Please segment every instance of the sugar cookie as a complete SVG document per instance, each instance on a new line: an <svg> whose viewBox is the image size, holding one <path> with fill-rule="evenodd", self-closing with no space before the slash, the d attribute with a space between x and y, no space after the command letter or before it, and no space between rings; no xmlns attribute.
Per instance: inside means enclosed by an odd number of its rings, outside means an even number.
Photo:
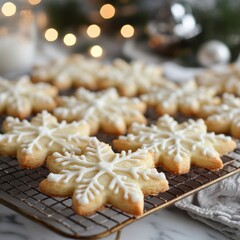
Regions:
<svg viewBox="0 0 240 240"><path fill-rule="evenodd" d="M60 151L64 149L69 151L74 150L76 151L86 146L89 141L89 125L84 121L68 124L65 122L58 123L55 117L45 111L43 111L29 121L25 120L21 121L18 118L8 117L3 124L3 128L4 134L0 134L0 155L17 156L20 166L24 168L37 168L44 164L46 157L56 151Z"/></svg>
<svg viewBox="0 0 240 240"><path fill-rule="evenodd" d="M116 59L110 64L104 67L98 72L99 84L100 87L103 88L115 87L122 96L126 96L130 97L138 95L147 92L151 87L156 86L163 86L171 88L176 88L176 85L174 83L167 80L163 77L162 68L156 65L147 64L137 61L130 63L128 63L121 59Z"/></svg>
<svg viewBox="0 0 240 240"><path fill-rule="evenodd" d="M222 103L218 105L214 105L208 104L203 106L202 108L201 115L199 116L206 118L206 120L205 121L209 131L212 131L218 133L227 133L232 135L233 137L240 138L240 98L236 97L233 95L225 93L223 96Z"/></svg>
<svg viewBox="0 0 240 240"><path fill-rule="evenodd" d="M194 81L192 81L178 87L177 89L161 88L154 87L153 90L146 94L140 96L141 100L145 102L150 106L156 108L156 112L160 115L167 114L173 115L180 112L186 115L196 115L201 110L201 106L206 103L217 103L220 101L218 97L215 97L216 91L212 88L208 88L200 87L198 88Z"/></svg>
<svg viewBox="0 0 240 240"><path fill-rule="evenodd" d="M54 60L46 65L40 66L35 66L32 72L32 80L35 82L49 82L61 90L67 89L73 86L76 87L84 87L90 89L97 89L98 84L97 81L98 81L96 73L102 68L102 63L99 61L87 58L82 55L78 54L74 54L63 58Z"/></svg>
<svg viewBox="0 0 240 240"><path fill-rule="evenodd" d="M30 80L28 76L24 76L16 80L7 80L0 77L0 114L6 113L6 114L23 119L29 116L33 113L42 112L40 111L45 110L52 111L56 107L56 103L55 99L54 99L58 92L56 88L48 84L44 83L33 84Z"/></svg>
<svg viewBox="0 0 240 240"><path fill-rule="evenodd" d="M95 92L91 92L81 87L76 93L76 97L61 97L59 100L59 107L54 110L54 115L60 120L66 120L70 122L74 120L84 120L88 122L90 126L91 130L91 134L95 134L101 129L107 133L116 134L125 134L127 128L132 122L146 123L146 120L143 114L146 109L146 105L137 98L132 98L120 97L115 89L111 88L103 91Z"/></svg>
<svg viewBox="0 0 240 240"><path fill-rule="evenodd" d="M72 196L73 200L73 207L76 213L83 215L90 214L103 207L108 203L128 213L135 215L143 215L144 195L153 195L168 190L168 183L165 177L164 173L158 173L154 166L152 155L145 150L139 150L135 152L123 152L115 154L109 145L99 141L95 138L92 139L85 149L82 155L66 152L62 154L57 152L47 158L47 165L51 172L46 179L40 183L40 190L49 196L62 197Z"/></svg>
<svg viewBox="0 0 240 240"><path fill-rule="evenodd" d="M236 147L236 143L229 137L222 135L216 135L213 133L207 133L206 126L203 120L198 120L196 121L192 120L179 124L171 117L166 114L158 119L157 124L149 127L144 125L138 124L137 123L132 125L127 136L120 136L118 140L114 140L114 147L118 150L135 150L141 147L154 153L156 166L160 165L167 170L177 174L181 174L189 172L191 164L211 170L214 170L222 168L223 164L220 156L232 150Z"/></svg>
<svg viewBox="0 0 240 240"><path fill-rule="evenodd" d="M224 93L231 93L240 96L240 68L239 66L235 64L230 64L226 69L220 70L209 69L199 74L195 77L198 84L198 85L208 87L215 88L217 92L221 94Z"/></svg>

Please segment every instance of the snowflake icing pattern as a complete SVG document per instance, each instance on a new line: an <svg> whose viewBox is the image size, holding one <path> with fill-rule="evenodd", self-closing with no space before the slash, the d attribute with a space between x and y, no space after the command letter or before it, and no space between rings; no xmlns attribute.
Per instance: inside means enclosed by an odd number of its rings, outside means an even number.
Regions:
<svg viewBox="0 0 240 240"><path fill-rule="evenodd" d="M127 136L120 136L119 140L115 140L114 145L119 148L117 143L120 142L120 150L122 142L129 142L130 146L131 143L155 153L155 157L156 165L161 165L171 171L171 164L180 166L186 161L190 163L186 172L189 172L191 158L195 154L200 154L202 160L198 163L193 163L202 167L207 167L207 163L208 159L216 158L220 162L219 154L216 146L220 145L224 142L230 142L232 138L221 135L216 135L213 133L206 133L206 126L203 120L193 121L195 120L190 120L179 125L174 119L167 115L165 115L159 119L156 125L148 126L137 124L133 124ZM221 161L218 168L222 168L222 163ZM175 169L174 172L181 173L177 171ZM167 161L163 160L168 157Z"/></svg>
<svg viewBox="0 0 240 240"><path fill-rule="evenodd" d="M240 136L240 98L238 98L233 95L225 93L223 96L222 104L218 105L207 105L203 106L203 115L208 116L206 121L207 127L208 125L209 130L213 131L226 133L230 132L233 136L239 138Z"/></svg>
<svg viewBox="0 0 240 240"><path fill-rule="evenodd" d="M119 91L121 95L128 96L135 96L139 93L144 93L148 91L152 86L167 86L170 88L176 88L176 85L173 83L165 80L162 73L162 68L156 65L147 65L142 62L135 61L130 63L128 63L120 59L116 59L111 65L104 67L98 74L99 78L103 81L99 83L102 84L106 87L116 87Z"/></svg>
<svg viewBox="0 0 240 240"><path fill-rule="evenodd" d="M69 57L57 60L51 63L46 66L39 66L34 69L33 73L33 77L35 81L40 81L38 80L44 81L51 82L60 89L68 89L71 85L78 86L83 86L91 89L96 88L97 84L97 79L96 74L102 67L101 62L92 59L88 59L83 56L79 54L74 54Z"/></svg>
<svg viewBox="0 0 240 240"><path fill-rule="evenodd" d="M119 154L115 154L112 150L110 146L102 142L100 142L94 137L91 141L84 151L83 155L78 156L72 153L65 152L63 155L59 153L53 153L54 159L53 165L57 166L58 173L50 173L47 179L48 183L61 183L74 185L75 187L73 198L77 199L77 205L82 205L84 210L86 205L90 204L98 196L106 194L106 190L109 195L120 195L119 198L132 203L143 202L143 192L145 191L146 185L152 185L163 182L165 186L157 188L163 191L167 190L167 182L164 173L158 173L156 169L152 167L153 160L151 159L150 163L145 159L150 156L146 150L139 150L132 153L131 151L127 152L123 151ZM106 202L113 203L110 197ZM140 183L144 183L145 187L142 187Z"/></svg>
<svg viewBox="0 0 240 240"><path fill-rule="evenodd" d="M14 81L10 81L0 78L0 112L5 112L9 115L16 116L16 117L25 118L31 114L32 110L36 111L40 111L44 109L48 110L52 110L56 105L54 98L57 94L57 90L53 87L45 83L32 84L28 76L23 76L18 80Z"/></svg>
<svg viewBox="0 0 240 240"><path fill-rule="evenodd" d="M189 81L178 89L162 88L153 88L153 91L143 95L141 97L142 100L151 106L156 106L158 114L164 114L166 113L170 114L174 114L178 109L185 114L196 114L200 110L200 106L207 102L214 103L219 100L215 97L216 91L212 88L197 87L196 83L193 81Z"/></svg>
<svg viewBox="0 0 240 240"><path fill-rule="evenodd" d="M124 97L119 97L116 90L112 88L107 90L95 93L87 90L81 87L77 92L75 97L62 97L60 101L60 106L54 110L54 115L61 119L69 121L74 120L84 120L90 124L91 130L91 134L95 134L101 126L106 132L113 129L116 131L114 133L124 134L126 130L127 125L135 121L145 124L146 120L142 113L146 108L145 104L136 98L129 99Z"/></svg>
<svg viewBox="0 0 240 240"><path fill-rule="evenodd" d="M89 141L89 127L87 123L83 121L81 122L75 122L68 124L64 121L58 123L56 118L44 110L43 112L34 117L30 122L26 120L21 121L17 118L9 117L5 120L4 127L5 133L0 135L0 148L8 155L12 155L12 152L7 152L14 148L18 154L18 159L20 163L23 167L31 167L32 162L29 166L22 163L24 156L27 155L35 157L39 164L42 165L47 155L57 150L65 149L69 151L73 150L76 151L80 151L79 147L83 147L87 145ZM37 153L39 153L39 159L37 160Z"/></svg>

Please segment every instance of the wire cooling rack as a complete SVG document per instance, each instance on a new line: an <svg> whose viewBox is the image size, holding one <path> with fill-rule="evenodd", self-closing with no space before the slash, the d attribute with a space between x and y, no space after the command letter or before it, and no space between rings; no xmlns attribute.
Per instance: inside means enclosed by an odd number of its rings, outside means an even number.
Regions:
<svg viewBox="0 0 240 240"><path fill-rule="evenodd" d="M35 221L44 225L48 228L63 236L76 239L95 239L104 237L123 228L125 226L143 217L169 205L181 199L240 171L240 142L238 142L237 147L234 151L222 157L224 164L223 169L213 172L202 168L192 167L189 173L178 176L170 173L166 173L170 188L167 192L145 198L144 213L142 217L136 217L125 213L109 205L104 209L88 216L78 216L72 209L72 202L71 198L55 198L49 197L41 193L38 188L40 181L48 176L48 170L44 167L33 170L22 169L18 167L18 163L16 158L6 157L0 157L0 202L10 208ZM96 136L101 140L110 144L116 136L112 136L101 133ZM154 123L157 117L153 112L148 111L147 116L149 123ZM178 121L186 120L186 117L177 116ZM160 167L158 171L163 171ZM4 119L1 118L0 123Z"/></svg>
<svg viewBox="0 0 240 240"><path fill-rule="evenodd" d="M101 238L119 230L130 223L134 222L141 217L137 218L131 215L125 213L109 205L103 210L88 216L80 216L75 214L71 207L72 203L70 198L51 198L41 193L38 189L38 184L48 173L47 169L43 167L35 170L23 170L19 168L16 158L1 157L0 164L0 202L18 212L46 226L56 232L66 237L80 239L88 239ZM222 158L224 163L223 169L213 172L203 169L193 167L189 173L178 176L170 174L166 174L170 184L170 188L167 192L158 194L157 196L150 196L145 199L144 213L142 217L147 215L159 209L167 206L197 191L240 171L240 146L238 145L237 149Z"/></svg>

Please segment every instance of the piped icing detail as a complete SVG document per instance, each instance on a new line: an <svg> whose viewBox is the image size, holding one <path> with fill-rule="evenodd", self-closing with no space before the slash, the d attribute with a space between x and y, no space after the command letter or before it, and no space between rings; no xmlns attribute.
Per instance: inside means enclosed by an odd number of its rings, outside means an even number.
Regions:
<svg viewBox="0 0 240 240"><path fill-rule="evenodd" d="M208 87L214 88L216 89L218 93L230 93L235 95L240 96L240 68L238 64L232 64L220 69L209 69L203 72L202 72L195 77L198 84L198 85Z"/></svg>
<svg viewBox="0 0 240 240"><path fill-rule="evenodd" d="M65 152L64 154L56 153L53 154L55 163L60 165L58 173L50 173L47 178L49 182L64 183L64 184L71 183L75 185L75 197L80 204L86 205L92 201L106 189L113 194L123 194L123 198L132 202L138 202L142 200L141 187L138 181L147 181L154 179L166 180L164 173L158 173L156 169L148 166L145 162L145 160L148 156L148 151L140 149L135 152L128 151L128 152L123 151L120 153L114 154L109 145L98 141L94 136L84 151L84 155L77 155L74 153ZM101 178L107 176L106 180L101 182Z"/></svg>
<svg viewBox="0 0 240 240"><path fill-rule="evenodd" d="M83 121L79 122L73 122L69 124L64 121L58 123L55 117L46 111L42 111L42 113L40 113L35 117L30 122L26 120L21 121L17 118L9 117L8 116L5 122L7 131L3 134L0 134L0 146L7 143L9 146L16 145L20 148L20 151L29 154L33 154L36 149L40 151L46 148L58 147L61 149L80 151L78 147L82 144L87 144L89 140L88 134L86 134L86 130L84 134L78 131L76 129L80 126L90 129L87 123ZM74 128L76 131L73 131Z"/></svg>
<svg viewBox="0 0 240 240"><path fill-rule="evenodd" d="M145 94L140 97L143 101L152 106L158 106L162 113L166 113L169 111L169 107L177 110L178 108L181 112L185 108L187 112L196 113L200 110L200 106L205 103L214 103L218 100L215 96L216 94L216 90L212 88L197 87L196 83L193 81L189 81L182 86L176 89L164 88L153 88L149 93Z"/></svg>
<svg viewBox="0 0 240 240"><path fill-rule="evenodd" d="M233 95L226 93L223 96L222 103L218 105L204 105L202 109L205 115L207 115L207 121L225 122L228 123L228 130L229 132L232 128L232 127L240 129L240 98L236 97Z"/></svg>
<svg viewBox="0 0 240 240"><path fill-rule="evenodd" d="M206 128L204 121L200 119L196 121L190 120L179 125L173 118L168 115L164 115L164 116L158 119L157 125L147 126L138 124L134 124L131 126L130 133L126 136L120 136L119 139L132 141L141 145L143 149L159 154L166 154L174 159L175 163L180 163L184 159L189 158L192 154L194 152L203 156L214 157L218 157L219 154L215 148L215 143L222 142L227 142L231 141L231 138L221 134L217 135L213 133L207 133Z"/></svg>
<svg viewBox="0 0 240 240"><path fill-rule="evenodd" d="M142 62L138 61L134 61L129 63L121 59L116 59L110 64L105 66L98 72L98 76L108 87L110 86L115 87L122 90L123 94L128 92L130 87L132 91L131 96L135 95L139 93L147 92L152 86L165 86L173 89L176 88L175 84L163 78L162 68L157 65L151 64L146 64Z"/></svg>
<svg viewBox="0 0 240 240"><path fill-rule="evenodd" d="M99 126L108 124L110 126L114 126L121 129L123 127L134 121L145 122L146 120L142 112L146 111L145 110L145 104L138 99L134 98L119 97L117 90L113 88L103 91L95 93L96 92L91 92L81 87L76 93L76 97L62 97L60 100L60 106L54 110L54 113L58 118L67 120L70 115L72 119L79 120L84 120L90 124Z"/></svg>
<svg viewBox="0 0 240 240"><path fill-rule="evenodd" d="M54 98L57 94L57 90L53 87L48 84L44 83L33 84L30 80L28 76L24 76L16 80L7 80L0 77L0 106L1 112L8 112L8 108L10 108L12 112L15 112L16 117L18 114L23 115L29 115L33 108L36 112L36 109L52 109L56 104Z"/></svg>
<svg viewBox="0 0 240 240"><path fill-rule="evenodd" d="M55 60L47 64L49 65L38 66L34 69L32 75L37 80L51 82L58 87L67 82L67 85L83 86L88 87L95 88L97 84L97 73L102 67L102 63L93 59L89 59L79 54L74 54L67 57Z"/></svg>

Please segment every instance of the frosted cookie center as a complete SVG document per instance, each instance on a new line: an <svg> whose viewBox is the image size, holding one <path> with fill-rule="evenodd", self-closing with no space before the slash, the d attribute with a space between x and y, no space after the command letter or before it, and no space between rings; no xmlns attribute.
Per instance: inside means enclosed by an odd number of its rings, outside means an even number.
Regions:
<svg viewBox="0 0 240 240"><path fill-rule="evenodd" d="M171 134L172 139L181 140L185 138L180 134L181 133L176 132L172 133Z"/></svg>
<svg viewBox="0 0 240 240"><path fill-rule="evenodd" d="M98 100L94 100L92 103L92 105L96 107L96 108L100 108L104 106L105 105L105 101L101 99L96 99Z"/></svg>
<svg viewBox="0 0 240 240"><path fill-rule="evenodd" d="M48 128L43 126L39 126L41 127L38 127L38 131L39 135L43 136L47 136L51 134L51 129Z"/></svg>
<svg viewBox="0 0 240 240"><path fill-rule="evenodd" d="M98 169L103 171L106 172L112 171L113 167L111 163L105 162L99 162L97 165L97 167Z"/></svg>
<svg viewBox="0 0 240 240"><path fill-rule="evenodd" d="M13 96L18 95L24 95L28 93L28 91L27 93L28 88L17 87L19 88L13 88L9 89L9 94L10 96L15 95Z"/></svg>

